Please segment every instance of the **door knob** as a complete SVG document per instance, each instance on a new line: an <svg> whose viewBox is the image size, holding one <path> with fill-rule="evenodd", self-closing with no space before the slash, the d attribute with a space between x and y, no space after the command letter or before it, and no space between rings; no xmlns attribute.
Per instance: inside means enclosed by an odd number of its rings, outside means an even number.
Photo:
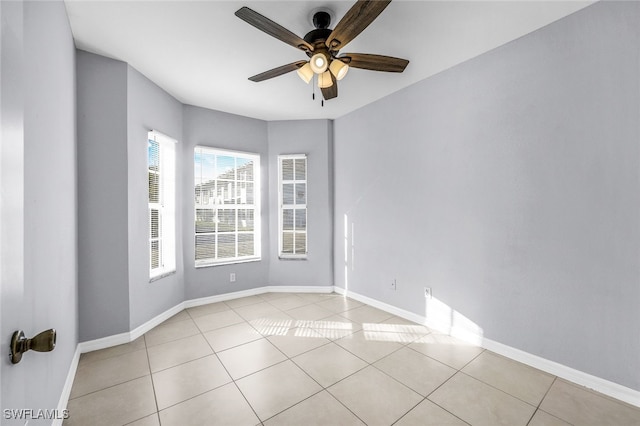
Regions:
<svg viewBox="0 0 640 426"><path fill-rule="evenodd" d="M30 339L26 338L24 333L21 329L14 332L11 341L11 362L14 364L20 363L23 353L29 350L32 350L40 352L47 352L51 351L55 348L56 340L56 329L50 329L42 332Z"/></svg>

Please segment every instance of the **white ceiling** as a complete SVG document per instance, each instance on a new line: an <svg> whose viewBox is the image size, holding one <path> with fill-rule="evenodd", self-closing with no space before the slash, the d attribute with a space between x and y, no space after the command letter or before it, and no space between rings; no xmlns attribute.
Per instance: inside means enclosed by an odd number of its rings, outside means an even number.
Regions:
<svg viewBox="0 0 640 426"><path fill-rule="evenodd" d="M307 58L304 53L256 29L235 16L234 12L242 6L248 6L302 37L312 29L311 12L318 7L328 7L335 16L331 29L352 5L353 1L119 1L65 0L74 39L78 48L126 62L183 103L266 120L337 118L389 94L524 35L576 11L592 3L587 1L416 1L394 0L369 27L343 49L342 53L371 53L400 57L411 61L403 74L352 69L339 84L339 96L320 107L320 91L316 88L316 101L312 101L312 85L307 85L293 72L259 83L249 82L248 77L278 66Z"/></svg>

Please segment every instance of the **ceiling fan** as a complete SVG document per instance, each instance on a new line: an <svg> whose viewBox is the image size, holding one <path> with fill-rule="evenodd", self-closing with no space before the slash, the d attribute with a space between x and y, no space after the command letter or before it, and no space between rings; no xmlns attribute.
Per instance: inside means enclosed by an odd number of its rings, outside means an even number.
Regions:
<svg viewBox="0 0 640 426"><path fill-rule="evenodd" d="M333 30L329 29L331 17L327 11L317 11L313 17L314 28L302 38L264 16L247 7L240 8L235 15L258 29L306 53L310 60L303 60L284 65L250 77L251 81L258 82L273 78L296 70L302 80L309 84L314 75L318 75L318 85L326 101L338 96L337 81L343 79L350 67L378 71L402 73L410 61L404 59L374 54L353 53L339 54L340 50L369 26L389 4L392 0L358 0L338 23Z"/></svg>

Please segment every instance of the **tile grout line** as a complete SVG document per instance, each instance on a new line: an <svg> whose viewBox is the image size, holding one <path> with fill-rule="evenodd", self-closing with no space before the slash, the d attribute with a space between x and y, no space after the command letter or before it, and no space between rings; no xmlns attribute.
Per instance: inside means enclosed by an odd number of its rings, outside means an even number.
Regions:
<svg viewBox="0 0 640 426"><path fill-rule="evenodd" d="M367 365L357 370L346 376L334 383L326 387L316 381L326 392L361 421L366 424L362 419L341 401L329 391L329 388L334 386L339 383L360 372L369 367L372 367L394 380L408 389L414 392L415 391L399 381L393 377L380 370L373 364L381 359L383 359L402 349L404 347L411 343L411 342L405 344L401 347L397 349L377 360L371 363L345 348L337 343L336 341L344 339L356 333L365 330L359 330L356 332L351 333L347 336L344 336L340 338L330 342L354 356L362 361ZM295 364L308 375L313 379L309 374L292 359L291 360ZM389 319L390 318L386 318L380 322L375 324L380 324ZM416 406L426 398L416 392L419 395L423 398ZM401 417L405 415L415 407L414 406L404 414ZM354 322L348 318L344 317L347 321ZM361 305L364 306L369 306L367 305ZM339 315L340 313L336 314ZM330 316L326 317L329 318Z"/></svg>
<svg viewBox="0 0 640 426"><path fill-rule="evenodd" d="M249 405L256 416L260 421L261 424L285 411L290 409L304 401L326 390L326 389L312 377L303 369L290 357L276 345L267 338L271 336L263 335L257 330L249 321L243 318L246 323L253 328L259 333L261 334L261 338L266 340L278 350L286 359L274 364L259 370L251 373L238 379L238 380L247 377L265 370L272 367L283 363L289 361L295 366L299 369L319 386L320 386L320 390L307 397L300 401L288 407L268 418L263 420L259 417L257 413L237 384L235 379L228 373L231 378L238 389L243 396L248 405ZM327 338L328 342L318 347L310 349L309 350L296 355L297 356L309 352L313 350L327 345L333 342ZM274 305L270 304L279 311L286 314L287 312ZM300 307L309 306L313 304L315 305L315 302L312 302L307 305L300 306ZM290 327L288 330L294 329L299 327ZM297 309L297 307L293 307L295 308L290 309Z"/></svg>
<svg viewBox="0 0 640 426"><path fill-rule="evenodd" d="M553 386L556 382L558 378L557 376L554 376L553 380L543 396L539 402L531 417L527 423L527 425L529 425L535 416L535 414L539 411L545 412L547 414L562 421L567 423L568 424L572 424L566 420L546 412L547 411L541 410L541 408L540 407Z"/></svg>
<svg viewBox="0 0 640 426"><path fill-rule="evenodd" d="M155 406L157 415L158 415L158 421L159 419L159 407L158 403L153 374L151 370L151 365L149 356L148 349L146 342L146 336L143 335L145 346L145 351L147 358L148 368L149 366L150 377L152 388L154 399Z"/></svg>
<svg viewBox="0 0 640 426"><path fill-rule="evenodd" d="M267 421L313 397L323 392L327 392L327 394L355 416L356 418L364 423L361 419L332 394L327 390L328 388L323 386L304 369L295 362L294 358L325 346L336 343L335 342L317 333L328 342L322 345L297 354L293 357L290 357L276 345L271 342L291 363L299 369L308 377L321 387L319 391L312 394L266 419L263 421ZM334 312L332 314L314 321L320 321L326 318L336 315ZM303 307L313 305L318 306L317 302L313 302L308 305L300 306ZM288 330L298 328L307 328L307 327L293 327ZM287 313L276 306L277 309L286 314ZM353 374L367 367L366 366L353 373ZM317 331L311 327L308 328L312 330ZM296 307L288 310L300 308ZM264 338L268 340L268 336Z"/></svg>
<svg viewBox="0 0 640 426"><path fill-rule="evenodd" d="M183 403L196 397L220 388L227 385L232 383L241 395L258 420L260 425L262 422L252 406L249 402L246 397L237 384L234 378L232 377L227 368L222 362L219 357L217 353L206 338L203 332L198 328L202 336L205 340L215 356L218 361L225 371L231 381L217 387L213 389L210 389L200 394L179 402L171 406L172 407ZM234 310L230 306L225 303L225 304L230 310ZM189 316L193 318L188 311ZM164 409L170 408L169 406ZM158 412L158 418L159 416L159 410Z"/></svg>
<svg viewBox="0 0 640 426"><path fill-rule="evenodd" d="M305 371L298 366L294 361L278 347L274 344L267 338L270 336L263 335L248 321L243 318L245 322L255 329L258 333L262 335L262 339L264 339L268 342L285 357L285 360L279 362L249 374L240 378L241 379L250 376L266 369L283 363L287 361L291 361L295 366L308 375ZM261 424L268 420L289 409L307 399L310 398L324 390L320 384L321 389L317 392L298 402L290 406L268 418L263 420L257 413L253 407L235 381L236 380L232 378L236 386L243 396L248 405L249 405ZM271 304L266 300L264 301L268 303L279 311L285 313L284 311L276 306ZM292 329L293 328L288 328L287 332ZM309 376L312 380L314 379Z"/></svg>
<svg viewBox="0 0 640 426"><path fill-rule="evenodd" d="M327 339L323 336L328 342L320 346L316 347L295 355L293 358L289 356L276 345L267 338L271 336L263 336L264 339L269 341L273 346L283 354L286 358L285 360L242 377L247 377L274 366L289 361L300 370L320 387L319 391L314 393L286 408L266 419L263 422L275 417L280 414L296 406L318 394L324 391L326 392L340 404L357 418L365 424L367 424L348 407L333 395L328 389L330 387L361 371L370 366L372 366L372 364L354 354L353 355L364 362L367 365L343 378L337 382L332 384L328 387L325 387L316 380L305 370L296 363L293 359L297 356L310 352L314 350L328 345L332 343L344 350L350 353L352 353L345 348L343 348L334 341ZM312 302L310 304L292 308L290 310L312 305L317 305L318 302ZM314 321L320 321L324 319L338 314L333 313L325 317L324 317ZM287 311L285 311L275 306L273 306L281 312L286 314ZM302 327L291 327L290 330ZM354 321L344 317L348 321L352 322ZM347 337L348 336L344 336L340 339ZM251 405L248 400L246 401Z"/></svg>
<svg viewBox="0 0 640 426"><path fill-rule="evenodd" d="M470 374L462 370L465 368L479 357L486 352L487 353L494 353L490 351L485 349L470 361L463 367L459 370L459 372L486 385L490 387L514 398L530 406L535 407L534 414L533 412L532 417L539 408L542 402L548 393L555 382L558 376L552 376L553 380L550 385L545 392L541 400L535 405L534 405L527 401L503 389L501 389L496 386Z"/></svg>
<svg viewBox="0 0 640 426"><path fill-rule="evenodd" d="M453 368L454 373L425 396L421 394L395 377L383 370L375 364L394 355L402 349L407 348L438 363L451 368L451 366L410 346L425 336L431 335L433 331L427 327L424 328L429 332L423 335L409 332L405 333L389 331L371 330L369 331L383 335L401 334L399 341L388 340L384 337L369 336L372 342L391 343L397 343L399 347L371 362L364 359L345 347L341 346L338 342L353 339L354 334L362 332L363 338L367 332L364 327L366 321L362 323L344 316L346 312L365 307L377 308L364 304L337 312L319 305L338 298L334 297L313 300L302 297L294 293L284 293L282 297L267 300L258 295L251 299L252 303L233 307L223 301L213 303L222 303L227 309L221 311L208 313L203 315L195 316L186 307L187 318L170 322L170 324L191 320L196 327L197 333L190 336L182 336L156 345L148 346L146 339L146 333L142 335L148 369L153 392L156 411L126 424L135 422L154 415L160 425L160 413L157 396L154 375L207 357L212 354L197 357L157 371L152 371L149 349L165 344L175 343L190 337L199 336L205 340L212 353L223 368L231 381L195 395L164 408L166 410L213 391L232 383L239 392L258 420L257 424L260 425L269 420L316 396L325 391L336 401L356 418L366 424L362 419L333 394L329 389L359 373L371 366L377 371L421 397L420 401L406 411L397 419L390 424L395 424L410 413L419 405L427 401L467 424L463 419L428 398L435 393L460 373L465 376L487 386L492 389L534 408L534 410L526 424L530 424L538 411L542 411L546 414L566 422L561 417L548 413L540 408L559 378L553 375L553 380L538 403L534 405L512 394L468 373L464 369L484 354L494 353L484 348L459 368ZM238 381L262 372L272 367L285 363L290 360L293 366L303 372L305 376L309 378L321 388L319 390L263 420L260 417L238 385ZM294 358L307 354L315 350L329 346L331 343L363 362L364 366L333 383L325 387L316 380L303 368L298 364ZM229 371L220 358L219 353L261 340L265 340L285 358L275 363L237 378L232 377ZM331 312L327 316L314 320L299 320L293 317L289 326L286 326L286 334L264 334L260 332L258 326L240 314L236 309L249 308L263 302L276 309L278 314L289 316L288 312L299 309L315 307ZM271 336L289 336L288 333L296 329L311 331L327 341L318 346L303 350L303 352L290 356L271 340ZM214 350L211 343L204 334L239 325L249 325L250 329L257 333L256 338L218 351ZM321 330L329 330L329 328L322 329L314 328L312 324L326 320L333 316L344 319L348 323L363 325L363 329L355 331L350 330L349 334L335 339L324 335ZM240 318L239 322L203 331L195 319L203 316L230 311ZM270 302L280 299L294 296L307 303L287 309L283 309ZM147 374L140 376L78 396L69 401L80 398L146 377ZM128 355L143 349L140 348L88 362L93 363ZM375 325L384 324L395 316L391 315L376 322L370 322ZM246 309L245 315L251 316L251 309ZM272 327L267 327L265 331L269 332ZM371 341L365 338L363 344ZM173 331L164 336L170 336ZM312 310L308 314L317 312ZM404 336L410 339L405 341ZM304 336L290 336L294 337L306 337ZM306 321L303 325L301 321Z"/></svg>
<svg viewBox="0 0 640 426"><path fill-rule="evenodd" d="M464 422L464 423L469 424L469 423L452 412L444 407L443 407L436 402L430 399L429 398L429 397L455 376L461 371L459 370L451 376L437 387L425 397L425 400L427 400L438 407L442 409L453 416L454 416Z"/></svg>
<svg viewBox="0 0 640 426"><path fill-rule="evenodd" d="M115 358L120 356L129 354L133 352L140 351L143 349L146 349L146 344L145 347L137 349L133 349L120 353L116 353L116 354L93 360L86 361L82 361L83 364L91 364L97 362L103 361L109 359ZM106 350L122 346L130 345L134 342L125 343L111 347L103 349L102 350ZM82 355L85 355L85 353L82 353L79 360L79 364L82 359ZM100 351L100 350L96 350L98 351L87 352L87 354ZM144 336L140 336L137 340Z"/></svg>
<svg viewBox="0 0 640 426"><path fill-rule="evenodd" d="M461 370L458 372L487 386L501 393L511 397L527 405L536 409L537 410L536 406L508 392L482 380L471 375ZM535 414L535 409L534 412Z"/></svg>
<svg viewBox="0 0 640 426"><path fill-rule="evenodd" d="M144 374L144 375L132 378L125 381L104 387L87 393L70 399L70 401L73 400L79 399L85 397L89 395L92 395L102 391L134 381L149 376L151 376L151 374Z"/></svg>
<svg viewBox="0 0 640 426"><path fill-rule="evenodd" d="M205 339L216 357L216 358L227 374L232 381L226 384L232 383L241 395L258 420L261 425L262 421L255 410L246 397L236 382L236 381L230 373L227 368L219 357L217 353L213 348L210 343L205 336Z"/></svg>
<svg viewBox="0 0 640 426"><path fill-rule="evenodd" d="M463 368L479 356L484 352L484 350L474 357L462 367L459 369L455 368L443 363L445 365L457 371L439 385L426 396L425 399L432 403L443 410L459 419L465 423L470 424L459 417L444 407L443 407L434 401L429 398L432 395L439 389L447 383L454 377L459 373L461 373L462 368ZM416 352L421 353L417 349ZM409 349L416 350L411 348ZM441 361L435 360L439 362ZM427 356L429 355L424 355Z"/></svg>
<svg viewBox="0 0 640 426"><path fill-rule="evenodd" d="M474 359L478 357L483 351L482 351L470 361L461 368L456 370L456 368L444 363L421 352L409 347L409 349L413 350L416 352L424 355L435 361L455 370L453 374L428 394L425 396L425 400L427 400L437 406L459 419L465 423L470 424L465 421L450 411L428 398L439 389L446 383L449 381Z"/></svg>
<svg viewBox="0 0 640 426"><path fill-rule="evenodd" d="M389 377L398 383L409 389L414 392L415 391L394 377L381 370L376 366L374 364L382 359L386 358L390 356L398 351L404 347L409 347L409 345L417 340L423 336L418 337L408 342L395 342L403 344L401 347L395 350L372 363L368 362L357 355L353 353L347 349L336 343L339 340L347 338L349 336L344 336L340 338L333 341L330 340L325 344L315 348L313 348L299 354L296 354L296 356L309 352L320 347L326 346L329 343L334 343L338 346L343 349L365 362L368 365L360 369L346 377L331 385L332 386L340 382L370 366L374 367L375 369ZM269 341L274 347L286 357L286 360L290 360L308 376L322 388L322 390L285 409L280 412L271 417L273 417L297 405L307 399L315 395L323 390L327 390L328 392L328 387L326 388L319 383L314 379L291 358L278 347L270 341ZM523 402L529 404L525 401L523 401L519 398L493 386L492 385L467 374L461 370L472 362L481 355L485 351L483 350L470 360L463 366L459 369L455 373L460 372L464 374L469 377L473 378L499 391L515 398ZM317 304L322 302L312 302L301 306L291 308L287 310L284 310L278 307L271 304L270 305L274 306L279 311L285 314L289 311L295 309L306 307L313 305L317 306ZM332 314L314 321L320 321L330 317L336 315L340 316L344 318L348 321L352 322L354 321L342 315L340 315L347 311L340 311L342 312L332 313ZM248 324L254 328L252 324L250 324L248 320L243 317L238 312L235 312L239 315L243 318L244 322ZM388 318L384 318L383 320L376 322L376 324L381 324L388 319L393 317L392 315ZM444 382L428 395L432 393L445 383L452 377L456 374L454 373L451 377ZM297 327L295 326L288 329L291 330L297 328L309 328L313 330L313 327ZM260 371L265 370L263 369L257 371L242 377L242 378L247 377ZM250 306L262 302L258 302L248 305L243 305L238 307ZM401 418L405 415L409 413L415 406L402 415ZM261 333L263 339L269 340L267 335L262 335ZM416 406L429 397L427 396L422 399ZM424 356L429 356L417 351L416 352L420 353ZM358 307L369 306L365 304ZM236 347L241 346L246 343L235 346ZM235 311L236 310L232 307L229 308L231 309ZM354 332L350 334L351 336L357 332ZM436 360L434 361L441 363L440 361ZM221 327L217 329L225 328L225 327ZM357 330L364 332L364 328L363 330ZM415 351L415 349L411 348L410 349ZM432 360L434 358L428 357ZM201 330L201 334L205 334L202 332ZM280 363L278 363L272 365L276 365ZM353 309L358 309L356 308L350 308ZM264 369L269 368L268 366ZM230 347L226 349L231 349ZM233 379L235 383L235 379L231 378ZM230 325L226 327L232 326ZM425 334L427 335L431 333ZM345 408L349 408L345 406ZM434 401L429 401L432 402ZM534 413L535 415L535 410Z"/></svg>
<svg viewBox="0 0 640 426"><path fill-rule="evenodd" d="M210 354L187 361L181 363L161 370L155 371L151 371L151 366L148 349L171 343L184 339L198 335L200 335L204 338L208 345L231 379L234 383L238 380L259 372L264 370L268 368L281 363L287 360L290 360L299 368L306 374L309 375L305 370L301 368L288 355L283 352L267 338L271 335L264 335L257 330L249 321L236 312L234 308L225 303L228 309L224 310L225 311L213 312L212 314L226 311L227 310L232 310L242 318L241 322L235 324L231 324L221 327L215 329L209 330L205 332L195 323L195 319L201 316L195 317L186 309L189 319L180 320L181 321L175 321L170 324L177 322L187 321L190 319L196 326L198 333L194 334L194 335L182 337L158 344L154 345L150 347L147 344L145 335L141 336L144 340L145 346L144 348L149 368L149 374L152 384L154 395L154 401L156 405L156 412L159 416L160 411L159 408L155 388L155 384L153 378L153 374L163 371L201 359L211 355ZM255 340L265 339L266 340L285 356L285 360L278 362L272 365L256 371L236 379L231 376L226 368L218 356L218 352L214 350L209 342L204 335L204 333L229 327L235 325L245 323L247 324L259 333L261 337ZM349 333L349 336L343 336L339 339L333 340L324 337L328 342L316 348L309 349L309 350L296 355L296 356L301 355L308 352L331 343L335 343L335 341L340 340L346 338L355 333ZM122 384L147 376L146 375L138 377L133 378L129 380L119 383L82 395L77 398L87 395ZM164 408L165 409L169 408L178 404L189 400L208 392L220 388L224 384L219 386L208 390L207 391L191 397L185 400ZM316 321L318 321L336 315L340 316L349 322L353 322L352 320L341 315L339 315L347 311L346 310L337 313L332 313L326 317L324 317ZM288 310L296 309L307 306L316 305L319 303L326 302L326 299L318 302L311 302L302 306L295 307ZM367 364L367 366L372 365L372 364L349 351L336 343L336 345L360 359ZM120 356L129 354L139 350L133 350L111 357L105 359L115 358ZM361 369L340 380L341 381L363 369L367 367L365 366ZM368 305L364 304L359 306L348 309L347 310L356 309ZM286 311L274 306L279 311L286 314ZM242 345L251 342L248 342L234 346L235 347L242 346ZM318 383L318 385L322 387L322 391L327 389ZM304 327L292 327L288 329L301 328L306 328ZM237 307L249 306L254 305L252 304L248 305L244 305ZM402 349L398 347L394 352L400 349ZM385 321L389 318L385 318L385 319L381 321ZM405 346L412 342L410 342L402 346ZM254 410L250 403L251 409ZM232 348L227 348L224 350L231 349ZM315 331L315 329L311 328L310 329ZM254 304L261 303L261 302L254 303ZM358 330L359 332L364 330ZM311 376L311 379L315 380Z"/></svg>
<svg viewBox="0 0 640 426"><path fill-rule="evenodd" d="M389 357L395 353L406 347L413 342L409 342L401 348L389 354L370 364L370 366L376 369L398 383L415 393L419 395L422 399L416 404L408 410L399 418L395 420L392 424L395 424L408 414L419 405L426 400L436 405L433 401L427 399L429 395L437 390L437 388L435 389L426 396L424 396L398 379L392 376L374 364L384 359ZM451 367L422 353L414 350L417 353L429 358L445 366L450 368ZM437 387L439 388L441 386L457 373L459 370L448 378L442 383ZM459 417L438 405L438 406L457 418ZM468 423L461 419L464 423Z"/></svg>
<svg viewBox="0 0 640 426"><path fill-rule="evenodd" d="M485 353L492 354L496 354L490 350L484 349L481 353L460 369L460 372L482 383L506 394L518 400L536 408L536 409L532 415L532 418L528 421L530 422L534 415L537 410L539 410L542 403L556 381L558 377L548 373L544 373L554 378L546 390L543 396L537 404L538 405L534 405L517 396L512 394L505 390L501 389L496 386L470 374L462 370L483 354ZM516 361L514 361L497 354L500 357L518 364L522 364ZM525 367L530 368L535 371L540 372L542 371L523 364ZM566 422L567 421L556 416L555 417Z"/></svg>
<svg viewBox="0 0 640 426"><path fill-rule="evenodd" d="M288 410L322 392L326 392L340 404L366 425L366 423L354 412L331 393L328 388L362 370L366 368L370 365L365 360L361 360L368 364L364 367L354 372L342 379L337 382L330 385L331 386L326 387L321 384L314 378L304 369L295 362L292 358L288 357L285 353L281 351L287 358L291 362L306 375L317 384L322 388L317 392L290 406L277 413L265 420L266 421ZM298 356L316 349L326 346L330 344L336 344L332 341L330 341L323 345L297 355ZM341 347L337 343L336 346Z"/></svg>
<svg viewBox="0 0 640 426"><path fill-rule="evenodd" d="M325 392L327 392L327 394L341 405L351 413L359 420L366 426L366 422L362 419L354 412L341 401L329 391L325 387ZM365 366L363 369L366 368ZM359 371L363 370L361 369L362 370L357 370Z"/></svg>

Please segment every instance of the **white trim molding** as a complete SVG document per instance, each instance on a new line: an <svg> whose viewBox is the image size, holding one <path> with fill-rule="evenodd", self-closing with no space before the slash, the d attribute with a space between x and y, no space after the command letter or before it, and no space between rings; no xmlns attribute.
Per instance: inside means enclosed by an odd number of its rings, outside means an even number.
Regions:
<svg viewBox="0 0 640 426"><path fill-rule="evenodd" d="M482 346L486 349L506 357L530 366L571 382L591 389L608 396L635 406L640 407L640 392L634 390L610 381L589 374L526 352L503 344L484 337Z"/></svg>
<svg viewBox="0 0 640 426"><path fill-rule="evenodd" d="M272 292L309 293L326 293L326 294L334 292L334 286L265 286L256 288L229 293L228 293L184 301L184 308L188 308L197 306L240 298Z"/></svg>
<svg viewBox="0 0 640 426"><path fill-rule="evenodd" d="M268 287L260 287L256 288L229 293L222 294L206 297L188 300L184 302L184 309L194 307L212 303L216 303L229 300L261 294L268 292Z"/></svg>
<svg viewBox="0 0 640 426"><path fill-rule="evenodd" d="M78 365L81 352L80 345L77 345L72 359L70 365L69 369L61 395L58 404L57 409L57 413L62 413L67 407L70 395L77 370ZM52 426L62 426L63 422L63 419L55 418L52 423Z"/></svg>
<svg viewBox="0 0 640 426"><path fill-rule="evenodd" d="M129 332L79 343L75 352L58 405L58 411L66 409L78 365L80 354L131 342L179 312L187 308L271 292L312 293L338 293L402 318L421 324L438 331L464 340L511 359L569 381L586 387L626 403L640 407L640 392L546 359L483 337L470 328L462 327L453 327L430 320L423 316L336 286L266 286L256 288L184 301L165 311ZM62 424L62 420L52 423L57 426Z"/></svg>
<svg viewBox="0 0 640 426"><path fill-rule="evenodd" d="M420 324L425 326L425 317L379 301L350 291L346 291L340 287L335 287L335 292L379 309L397 316Z"/></svg>
<svg viewBox="0 0 640 426"><path fill-rule="evenodd" d="M174 315L187 308L234 299L271 292L312 293L321 293L328 294L334 292L334 286L266 286L230 293L223 294L184 301L176 305L137 327L131 331L88 341L78 343L70 365L66 380L59 400L58 407L59 412L66 409L77 370L81 354L132 342ZM62 420L54 420L53 426L62 426Z"/></svg>
<svg viewBox="0 0 640 426"><path fill-rule="evenodd" d="M272 292L309 293L321 293L328 294L334 292L334 286L265 286L256 288L189 300L179 303L146 322L137 327L131 331L89 341L79 343L78 346L80 353L85 353L107 348L118 345L129 343L138 338L163 322L185 309L198 306L225 301Z"/></svg>
<svg viewBox="0 0 640 426"><path fill-rule="evenodd" d="M171 317L180 312L184 309L184 302L182 302L169 309L165 311L148 321L144 323L137 327L129 333L129 342L134 340L140 337L144 334Z"/></svg>
<svg viewBox="0 0 640 426"><path fill-rule="evenodd" d="M426 326L439 332L450 335L498 354L582 386L629 404L640 407L640 392L607 380L589 374L558 363L483 337L471 328L455 326L438 322L402 309L336 286L335 292L349 297L395 315Z"/></svg>

